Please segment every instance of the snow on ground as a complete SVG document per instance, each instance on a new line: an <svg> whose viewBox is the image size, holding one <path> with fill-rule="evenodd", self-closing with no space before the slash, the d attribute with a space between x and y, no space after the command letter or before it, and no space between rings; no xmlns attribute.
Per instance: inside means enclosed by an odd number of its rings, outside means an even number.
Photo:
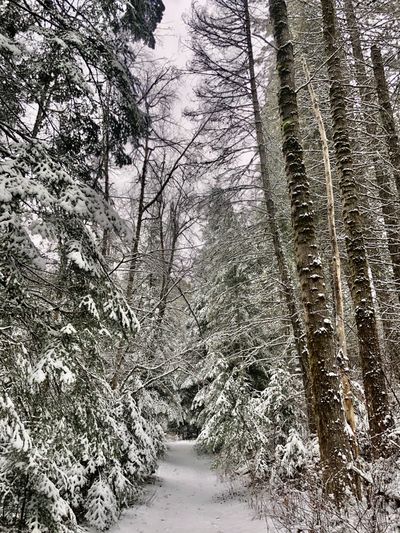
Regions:
<svg viewBox="0 0 400 533"><path fill-rule="evenodd" d="M253 514L246 504L229 494L229 486L218 479L215 473L210 470L210 459L204 456L197 456L192 441L169 442L169 449L165 459L161 464L157 473L157 479L155 485L149 486L147 503L126 512L119 523L111 529L110 533L264 533L268 530L266 524L263 520L254 519Z"/></svg>

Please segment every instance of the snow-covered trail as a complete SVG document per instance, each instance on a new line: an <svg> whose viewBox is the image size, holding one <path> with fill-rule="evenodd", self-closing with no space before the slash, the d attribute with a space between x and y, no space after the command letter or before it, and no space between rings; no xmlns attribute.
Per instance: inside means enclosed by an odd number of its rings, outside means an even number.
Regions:
<svg viewBox="0 0 400 533"><path fill-rule="evenodd" d="M170 442L168 452L157 473L157 482L152 487L153 495L147 504L132 509L125 513L119 523L111 529L111 533L265 533L267 530L265 521L253 519L253 514L246 504L235 499L227 496L228 487L217 479L215 473L210 470L210 460L203 456L197 456L193 448L193 442L187 441Z"/></svg>

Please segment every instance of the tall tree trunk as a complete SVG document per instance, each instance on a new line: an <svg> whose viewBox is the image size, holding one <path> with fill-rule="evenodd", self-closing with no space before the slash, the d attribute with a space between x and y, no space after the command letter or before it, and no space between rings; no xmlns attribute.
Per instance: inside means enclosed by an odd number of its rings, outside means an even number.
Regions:
<svg viewBox="0 0 400 533"><path fill-rule="evenodd" d="M267 220L272 239L285 301L289 314L302 375L303 386L305 394L308 424L311 433L316 433L315 419L313 411L313 401L310 375L308 351L305 333L297 304L297 300L284 252L277 220L276 207L273 198L269 172L265 138L258 95L251 32L251 25L248 0L244 0L246 38L252 103L255 123L257 145L260 161L260 168L264 195L267 213Z"/></svg>
<svg viewBox="0 0 400 533"><path fill-rule="evenodd" d="M379 152L375 151L372 156L378 188L387 235L388 247L391 259L398 300L400 300L400 245L399 222L390 183L391 177L385 174L382 170L382 162ZM355 75L363 106L363 116L367 134L372 137L376 134L376 124L372 121L368 115L368 110L373 102L372 92L369 88L369 82L365 66L365 61L361 43L361 38L352 0L345 0L344 5L347 27L349 32L353 55L355 60ZM384 87L386 85L383 72ZM387 89L382 91L388 95ZM381 114L384 112L381 106ZM390 109L390 100L388 100L389 106Z"/></svg>
<svg viewBox="0 0 400 533"><path fill-rule="evenodd" d="M160 333L160 327L164 319L167 303L168 288L170 281L170 274L169 267L172 271L172 263L167 259L166 238L163 221L164 209L165 207L162 195L159 199L158 204L158 219L159 241L159 246L161 277L161 284L159 296L158 314L157 318L158 328L158 333Z"/></svg>
<svg viewBox="0 0 400 533"><path fill-rule="evenodd" d="M342 68L337 41L335 8L333 0L321 0L323 19L323 29L330 86L330 98L333 127L333 137L339 174L339 181L346 234L346 245L350 270L350 288L354 307L367 407L372 448L375 456L385 455L387 451L386 433L392 422L382 362L377 324L369 273L369 268L364 239L364 227L358 203L358 190L356 184L353 164L351 144L347 122L345 96L342 79Z"/></svg>
<svg viewBox="0 0 400 533"><path fill-rule="evenodd" d="M338 502L343 501L347 487L354 487L348 475L347 468L351 458L351 452L341 400L339 379L335 365L335 349L334 336L326 301L326 290L322 265L316 239L314 217L310 196L309 183L304 163L300 134L297 100L295 84L293 47L288 27L287 8L284 0L270 0L270 10L277 49L277 69L280 81L279 100L283 140L283 146L291 205L291 212L294 234L297 268L300 280L302 301L304 309L316 416L323 476L326 492L334 495Z"/></svg>
<svg viewBox="0 0 400 533"><path fill-rule="evenodd" d="M108 109L106 109L104 113L103 124L104 131L103 136L103 155L101 164L102 168L102 172L104 177L104 199L108 204L110 200L110 187L109 164L109 154L110 150L109 135L109 130ZM102 246L102 253L105 257L109 254L110 240L110 232L109 228L105 228L103 233Z"/></svg>
<svg viewBox="0 0 400 533"><path fill-rule="evenodd" d="M144 156L141 174L139 178L140 182L140 189L135 231L132 239L131 258L129 265L128 280L126 290L126 298L129 304L132 297L135 274L138 256L139 247L144 211L144 199L149 158L151 151L149 144L149 137L146 135L144 151Z"/></svg>
<svg viewBox="0 0 400 533"><path fill-rule="evenodd" d="M170 207L170 234L168 255L165 246L164 232L162 226L162 213L160 213L160 238L162 262L162 280L159 299L160 303L159 307L158 322L160 327L163 322L167 306L167 299L171 284L171 277L175 259L176 249L179 237L179 222L178 205L173 203Z"/></svg>
<svg viewBox="0 0 400 533"><path fill-rule="evenodd" d="M41 87L40 94L38 101L38 109L37 113L31 134L32 138L36 138L39 132L45 118L48 107L50 103L51 97L50 82L51 84L50 78L48 78L44 85ZM54 87L55 80L53 85Z"/></svg>
<svg viewBox="0 0 400 533"><path fill-rule="evenodd" d="M398 193L400 197L400 145L395 123L393 111L390 100L390 96L385 74L381 52L377 45L371 46L371 56L380 109L381 120L385 133L385 137L390 159L393 169L393 173Z"/></svg>
<svg viewBox="0 0 400 533"><path fill-rule="evenodd" d="M353 447L354 455L358 456L358 448L356 440L356 422L353 401L353 397L349 375L346 338L345 329L345 320L341 273L341 263L336 228L333 185L329 153L328 141L323 118L321 113L317 96L314 91L306 61L303 57L303 67L314 112L318 125L322 149L325 176L327 199L327 216L331 247L331 265L336 327L337 349L337 357L343 391L343 402L346 419L353 433Z"/></svg>

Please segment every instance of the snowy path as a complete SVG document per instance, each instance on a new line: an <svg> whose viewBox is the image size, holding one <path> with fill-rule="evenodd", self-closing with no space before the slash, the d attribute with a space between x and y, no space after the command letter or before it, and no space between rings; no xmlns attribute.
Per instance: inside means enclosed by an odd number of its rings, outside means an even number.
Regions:
<svg viewBox="0 0 400 533"><path fill-rule="evenodd" d="M230 497L226 498L228 487L219 481L216 476L210 469L210 461L205 457L197 456L193 448L193 443L188 441L170 442L168 452L157 473L157 482L151 488L153 495L150 499L149 503L130 510L124 514L121 521L111 529L111 533L263 533L267 531L265 522L253 519L251 510L242 502Z"/></svg>

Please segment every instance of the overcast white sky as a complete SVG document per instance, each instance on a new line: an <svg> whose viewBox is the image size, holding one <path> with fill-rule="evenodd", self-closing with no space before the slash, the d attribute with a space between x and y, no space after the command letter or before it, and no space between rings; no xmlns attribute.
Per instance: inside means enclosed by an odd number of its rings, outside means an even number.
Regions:
<svg viewBox="0 0 400 533"><path fill-rule="evenodd" d="M156 49L157 56L169 58L168 59L178 67L184 67L188 59L188 53L184 43L187 36L185 25L182 20L182 15L190 11L191 0L164 0L165 10L163 19L156 33L157 40Z"/></svg>
<svg viewBox="0 0 400 533"><path fill-rule="evenodd" d="M161 59L166 59L170 64L175 66L180 69L185 69L191 55L188 49L188 33L187 28L183 20L183 15L190 13L191 0L164 0L165 8L164 16L161 23L156 31L156 43L155 56ZM195 81L193 76L183 74L181 78L176 96L176 100L174 108L174 112L175 118L179 121L181 128L192 130L193 126L182 114L183 110L193 103L194 94L192 85Z"/></svg>

